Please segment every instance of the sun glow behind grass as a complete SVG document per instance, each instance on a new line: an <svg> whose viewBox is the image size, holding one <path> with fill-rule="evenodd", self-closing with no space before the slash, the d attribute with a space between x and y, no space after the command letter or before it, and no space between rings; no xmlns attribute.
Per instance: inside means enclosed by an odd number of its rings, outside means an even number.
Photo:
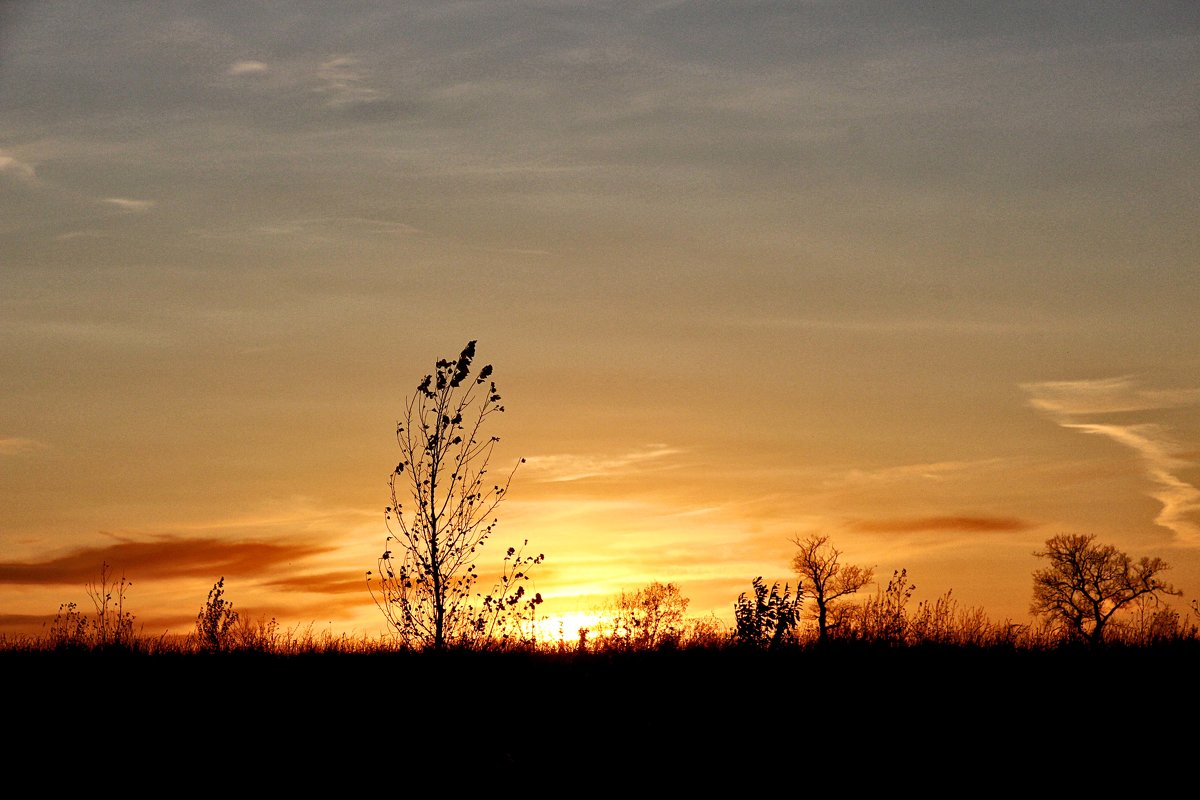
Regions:
<svg viewBox="0 0 1200 800"><path fill-rule="evenodd" d="M557 614L539 619L535 626L535 634L539 642L569 647L576 646L585 632L589 634L597 629L602 618L600 612L588 612L578 611Z"/></svg>

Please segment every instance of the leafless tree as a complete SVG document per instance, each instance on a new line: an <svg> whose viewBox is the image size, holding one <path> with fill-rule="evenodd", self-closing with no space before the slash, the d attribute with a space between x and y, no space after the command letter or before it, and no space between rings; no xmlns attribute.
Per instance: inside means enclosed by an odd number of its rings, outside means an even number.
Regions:
<svg viewBox="0 0 1200 800"><path fill-rule="evenodd" d="M478 579L475 560L496 525L494 511L506 495L516 465L504 480L485 489L489 463L499 437L484 435L485 422L503 410L489 364L471 376L476 342L471 340L456 359L441 359L406 401L404 419L397 423L396 436L402 457L389 479L391 505L384 510L389 532L386 549L378 561L379 574L366 573L371 594L401 641L416 647L444 648L448 644L463 644L489 634L496 616L542 600L522 600L528 568L543 558L525 557L510 547L500 585L485 599L472 592Z"/></svg>
<svg viewBox="0 0 1200 800"><path fill-rule="evenodd" d="M806 592L811 595L816 606L816 618L818 626L818 641L822 643L827 641L831 630L838 624L829 622L830 605L837 599L856 593L874 580L873 568L841 564L841 552L829 542L829 536L812 535L804 539L797 537L792 540L799 550L793 559L793 567L799 576Z"/></svg>
<svg viewBox="0 0 1200 800"><path fill-rule="evenodd" d="M612 639L616 642L637 649L652 650L671 643L677 644L684 629L686 611L689 604L689 598L683 596L678 585L656 581L635 592L621 592L614 600L611 612Z"/></svg>
<svg viewBox="0 0 1200 800"><path fill-rule="evenodd" d="M1170 567L1160 558L1141 558L1137 563L1114 546L1097 544L1094 535L1062 534L1047 540L1043 551L1035 552L1036 556L1048 559L1048 567L1034 572L1032 614L1045 616L1065 626L1072 636L1094 645L1102 644L1106 626L1117 612L1138 598L1149 595L1178 595L1183 594L1161 579L1160 574Z"/></svg>

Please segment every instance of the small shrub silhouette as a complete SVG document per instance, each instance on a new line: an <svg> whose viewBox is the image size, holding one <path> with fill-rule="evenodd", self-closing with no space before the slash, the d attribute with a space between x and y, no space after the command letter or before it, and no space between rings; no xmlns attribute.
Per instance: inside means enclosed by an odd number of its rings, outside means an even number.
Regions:
<svg viewBox="0 0 1200 800"><path fill-rule="evenodd" d="M906 607L916 587L909 583L906 569L894 571L886 587L878 590L875 597L866 601L861 605L845 609L848 617L843 623L849 636L874 643L901 646L911 641L911 621ZM930 609L930 615L936 617L938 613L945 614L945 609L937 610ZM929 630L935 630L938 623L934 620L930 620Z"/></svg>
<svg viewBox="0 0 1200 800"><path fill-rule="evenodd" d="M223 651L231 645L231 630L238 620L239 616L229 601L224 598L224 577L222 576L209 592L207 600L197 616L196 625L196 633L201 649L208 651Z"/></svg>
<svg viewBox="0 0 1200 800"><path fill-rule="evenodd" d="M76 602L70 602L60 605L49 632L50 644L53 649L73 649L86 647L89 641L89 627L87 617L79 611Z"/></svg>
<svg viewBox="0 0 1200 800"><path fill-rule="evenodd" d="M739 644L776 649L794 629L799 619L802 603L802 597L798 586L796 598L791 597L790 588L786 583L781 594L777 582L772 585L769 592L761 576L752 581L754 598L748 598L745 592L741 593L735 603L734 610L736 624L735 639Z"/></svg>

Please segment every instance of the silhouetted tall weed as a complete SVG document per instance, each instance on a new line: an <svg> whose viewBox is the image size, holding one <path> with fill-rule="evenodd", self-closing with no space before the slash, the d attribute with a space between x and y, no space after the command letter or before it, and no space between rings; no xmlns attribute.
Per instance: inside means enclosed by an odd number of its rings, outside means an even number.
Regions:
<svg viewBox="0 0 1200 800"><path fill-rule="evenodd" d="M745 592L740 594L734 606L735 626L734 638L737 644L774 649L782 645L791 637L799 620L803 597L798 586L796 597L792 598L789 585L785 584L781 592L778 583L774 583L768 590L761 576L752 581L753 596L748 598Z"/></svg>
<svg viewBox="0 0 1200 800"><path fill-rule="evenodd" d="M209 651L224 651L232 644L231 630L239 618L238 612L234 610L232 604L224 596L224 576L222 576L209 592L207 600L197 616L196 625L196 633L200 648Z"/></svg>

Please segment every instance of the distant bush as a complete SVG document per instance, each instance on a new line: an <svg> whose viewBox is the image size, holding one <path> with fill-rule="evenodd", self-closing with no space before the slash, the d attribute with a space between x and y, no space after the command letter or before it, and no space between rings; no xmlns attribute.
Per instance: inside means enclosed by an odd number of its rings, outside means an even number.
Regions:
<svg viewBox="0 0 1200 800"><path fill-rule="evenodd" d="M778 583L774 583L768 590L761 576L752 581L753 597L747 597L745 592L741 593L734 604L735 628L734 640L737 644L770 649L774 649L782 645L792 636L799 620L803 598L798 589L796 597L791 596L789 585L785 584L781 592Z"/></svg>
<svg viewBox="0 0 1200 800"><path fill-rule="evenodd" d="M224 596L224 576L222 576L209 592L207 600L197 616L196 625L196 633L200 648L209 651L222 651L228 649L232 642L231 630L239 618L238 612L234 610L232 605Z"/></svg>

